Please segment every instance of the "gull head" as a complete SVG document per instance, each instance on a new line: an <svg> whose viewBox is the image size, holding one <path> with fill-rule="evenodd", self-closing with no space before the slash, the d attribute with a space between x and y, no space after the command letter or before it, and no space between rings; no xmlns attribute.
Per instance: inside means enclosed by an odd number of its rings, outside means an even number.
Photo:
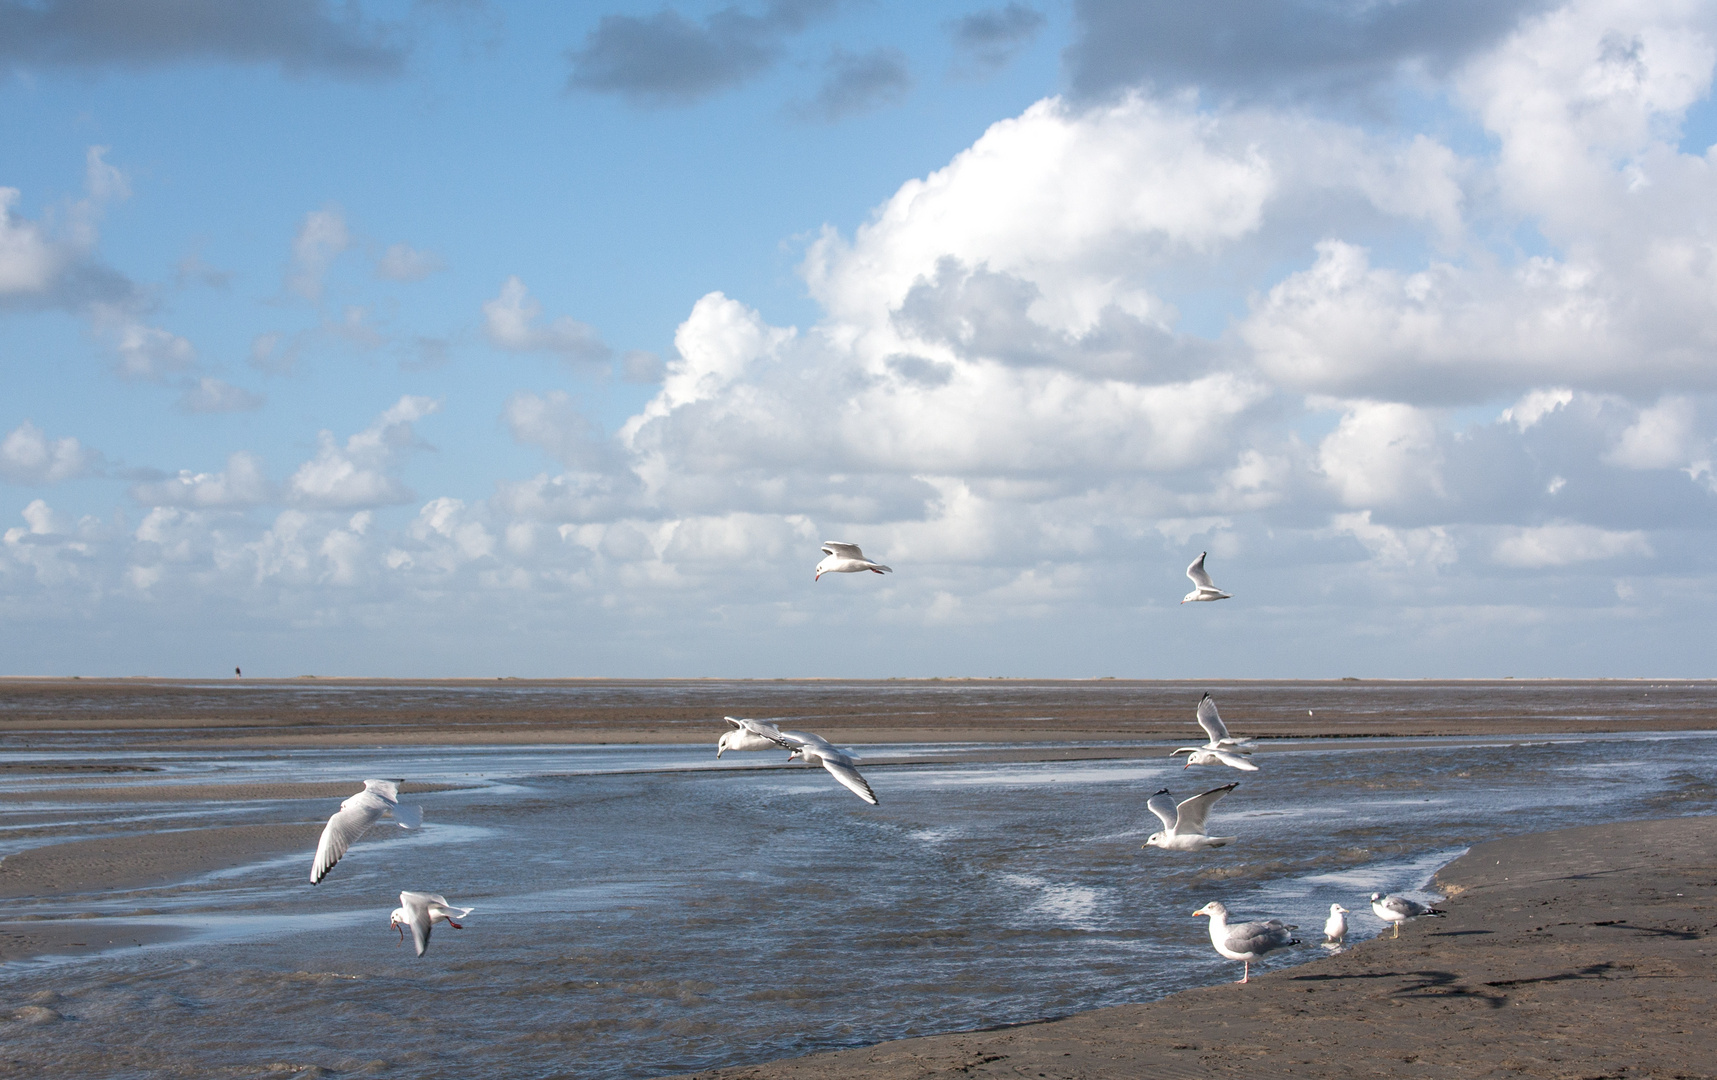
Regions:
<svg viewBox="0 0 1717 1080"><path fill-rule="evenodd" d="M1149 836L1144 846L1147 847L1156 846L1160 847L1165 846L1164 843L1166 836L1165 832L1159 831Z"/></svg>
<svg viewBox="0 0 1717 1080"><path fill-rule="evenodd" d="M1381 902L1384 898L1383 894L1375 892L1370 895L1370 902L1374 904Z"/></svg>
<svg viewBox="0 0 1717 1080"><path fill-rule="evenodd" d="M409 921L409 915L403 907L394 910L390 915L389 927L397 930L400 936L400 945L404 944L404 927Z"/></svg>
<svg viewBox="0 0 1717 1080"><path fill-rule="evenodd" d="M1346 914L1350 911L1338 903L1332 903L1330 910L1332 915L1335 914Z"/></svg>
<svg viewBox="0 0 1717 1080"><path fill-rule="evenodd" d="M728 742L730 733L723 733L718 739L718 748L717 757L719 759L728 747Z"/></svg>
<svg viewBox="0 0 1717 1080"><path fill-rule="evenodd" d="M1225 919L1228 914L1226 907L1220 901L1211 901L1191 914L1197 916L1221 917Z"/></svg>

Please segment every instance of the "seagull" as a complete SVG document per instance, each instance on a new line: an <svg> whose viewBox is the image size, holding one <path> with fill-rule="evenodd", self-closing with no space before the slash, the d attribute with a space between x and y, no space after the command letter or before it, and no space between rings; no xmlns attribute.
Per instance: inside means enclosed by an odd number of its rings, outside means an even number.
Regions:
<svg viewBox="0 0 1717 1080"><path fill-rule="evenodd" d="M310 876L311 884L318 884L344 855L350 846L371 826L384 817L393 818L401 828L416 828L422 825L422 808L418 806L405 807L399 804L397 781L369 779L364 781L364 790L344 800L339 811L330 817L321 835Z"/></svg>
<svg viewBox="0 0 1717 1080"><path fill-rule="evenodd" d="M1187 577L1194 583L1195 588L1184 597L1181 603L1205 601L1215 601L1232 597L1214 586L1203 564L1208 552L1201 552L1200 556L1189 565L1186 572Z"/></svg>
<svg viewBox="0 0 1717 1080"><path fill-rule="evenodd" d="M850 573L868 570L879 574L892 572L890 567L867 560L859 546L843 542L827 541L820 547L826 557L817 564L815 581L824 573Z"/></svg>
<svg viewBox="0 0 1717 1080"><path fill-rule="evenodd" d="M724 716L724 720L735 729L724 733L718 739L718 759L727 751L757 751L775 749L782 745L779 738L781 733L774 725L754 720Z"/></svg>
<svg viewBox="0 0 1717 1080"><path fill-rule="evenodd" d="M1211 941L1217 952L1226 958L1242 960L1244 965L1242 983L1249 982L1249 962L1279 949L1301 943L1289 933L1298 926L1283 923L1276 919L1229 924L1227 908L1220 901L1212 901L1191 914L1195 916L1209 916Z"/></svg>
<svg viewBox="0 0 1717 1080"><path fill-rule="evenodd" d="M460 908L449 905L442 895L405 891L400 894L400 906L390 914L390 928L398 929L403 943L405 926L411 926L417 956L422 956L427 949L433 926L436 922L445 921L454 929L462 929L462 925L456 920L467 917L474 908Z"/></svg>
<svg viewBox="0 0 1717 1080"><path fill-rule="evenodd" d="M1163 822L1166 830L1152 834L1144 846L1176 851L1188 851L1224 846L1237 838L1233 837L1211 837L1206 834L1206 820L1211 808L1239 785L1231 783L1224 786L1209 790L1176 804L1166 788L1153 795L1147 803L1148 808Z"/></svg>
<svg viewBox="0 0 1717 1080"><path fill-rule="evenodd" d="M798 759L810 763L819 763L844 786L870 805L877 805L878 801L869 785L853 765L857 758L814 734L794 731L781 731L773 741L790 751L788 761Z"/></svg>
<svg viewBox="0 0 1717 1080"><path fill-rule="evenodd" d="M1347 931L1347 924L1345 916L1349 911L1338 903L1331 903L1330 908L1330 913L1324 927L1325 945L1340 948L1344 943L1345 935Z"/></svg>
<svg viewBox="0 0 1717 1080"><path fill-rule="evenodd" d="M1395 894L1384 895L1374 892L1370 898L1373 913L1380 919L1394 925L1393 937L1398 938L1401 924L1411 918L1422 916L1442 917L1445 912Z"/></svg>
<svg viewBox="0 0 1717 1080"><path fill-rule="evenodd" d="M1185 768L1193 765L1222 764L1244 771L1258 771L1258 767L1244 758L1252 751L1243 748L1251 745L1253 740L1232 738L1220 717L1213 698L1207 691L1201 699L1196 713L1197 721L1207 734L1207 743L1201 747L1184 747L1176 749L1171 755L1189 754Z"/></svg>

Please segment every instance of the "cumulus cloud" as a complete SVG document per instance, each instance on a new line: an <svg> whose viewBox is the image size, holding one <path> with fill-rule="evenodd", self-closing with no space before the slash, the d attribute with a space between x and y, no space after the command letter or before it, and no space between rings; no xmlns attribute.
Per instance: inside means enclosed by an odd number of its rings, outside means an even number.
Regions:
<svg viewBox="0 0 1717 1080"><path fill-rule="evenodd" d="M376 260L375 272L378 277L391 281L416 282L445 269L445 261L435 252L417 250L403 241L389 246Z"/></svg>
<svg viewBox="0 0 1717 1080"><path fill-rule="evenodd" d="M0 0L0 63L18 67L149 67L192 62L272 65L290 73L317 72L347 77L391 76L401 69L406 54L395 28L364 22L355 8L333 11L324 0L267 0L237 4L227 0Z"/></svg>
<svg viewBox="0 0 1717 1080"><path fill-rule="evenodd" d="M564 315L546 323L541 323L542 307L516 275L504 282L498 295L482 305L485 333L490 342L499 348L517 352L544 352L557 355L569 363L605 361L612 353L594 328Z"/></svg>
<svg viewBox="0 0 1717 1080"><path fill-rule="evenodd" d="M0 307L82 309L91 304L115 305L135 301L135 287L122 275L102 263L95 254L100 219L106 205L129 197L129 184L123 173L104 159L108 148L94 145L86 150L85 197L65 205L57 223L29 219L15 212L23 194L16 188L0 187Z"/></svg>
<svg viewBox="0 0 1717 1080"><path fill-rule="evenodd" d="M772 67L784 53L784 41L836 7L834 0L772 0L754 15L734 5L717 10L701 23L688 19L670 7L648 16L604 15L581 46L566 53L571 70L566 84L572 90L617 94L636 105L653 106L687 105L715 93L742 84Z"/></svg>
<svg viewBox="0 0 1717 1080"><path fill-rule="evenodd" d="M85 475L97 465L101 455L82 446L77 438L69 436L51 439L30 421L26 420L0 440L0 476L10 483L33 485L51 484Z"/></svg>
<svg viewBox="0 0 1717 1080"><path fill-rule="evenodd" d="M836 47L825 63L823 83L812 98L796 107L795 112L802 118L831 123L900 100L912 87L912 79L905 55L895 48L879 47L863 53L852 53Z"/></svg>
<svg viewBox="0 0 1717 1080"><path fill-rule="evenodd" d="M288 290L310 301L320 301L323 292L325 275L336 257L351 247L352 241L342 211L336 207L331 206L305 214L292 243L292 257L286 280Z"/></svg>
<svg viewBox="0 0 1717 1080"><path fill-rule="evenodd" d="M179 507L205 509L221 508L226 509L251 507L266 502L272 497L272 488L262 470L261 462L255 455L241 451L230 454L225 471L214 473L195 473L184 469L174 478L136 484L131 489L132 498L142 505L154 507Z"/></svg>
<svg viewBox="0 0 1717 1080"><path fill-rule="evenodd" d="M260 395L216 378L204 377L188 384L178 400L178 407L187 412L203 414L253 411L261 408L265 399Z"/></svg>
<svg viewBox="0 0 1717 1080"><path fill-rule="evenodd" d="M1681 396L1669 396L1650 407L1641 410L1635 422L1625 429L1606 457L1609 462L1631 469L1666 469L1686 466L1702 450L1693 401Z"/></svg>
<svg viewBox="0 0 1717 1080"><path fill-rule="evenodd" d="M1033 40L1047 23L1045 15L1033 8L1016 0L1002 7L971 12L947 23L951 39L963 63L980 72L990 72L1006 66L1016 54Z"/></svg>
<svg viewBox="0 0 1717 1080"><path fill-rule="evenodd" d="M369 427L349 437L342 445L330 431L320 432L317 456L299 466L286 483L286 500L306 508L340 510L397 504L411 501L415 496L392 471L417 442L413 424L440 410L440 402L427 397L407 395L377 417Z"/></svg>
<svg viewBox="0 0 1717 1080"><path fill-rule="evenodd" d="M1492 558L1502 565L1526 569L1536 569L1565 566L1576 563L1632 556L1651 557L1654 552L1644 533L1638 530L1614 531L1578 524L1554 524L1512 530L1495 545Z"/></svg>

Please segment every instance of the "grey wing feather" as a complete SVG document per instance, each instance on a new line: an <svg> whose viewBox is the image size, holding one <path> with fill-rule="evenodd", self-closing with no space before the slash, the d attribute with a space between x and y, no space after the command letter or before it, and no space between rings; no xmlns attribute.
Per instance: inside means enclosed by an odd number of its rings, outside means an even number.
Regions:
<svg viewBox="0 0 1717 1080"><path fill-rule="evenodd" d="M399 796L397 782L388 780L369 779L364 781L365 790L379 795L388 801L397 803Z"/></svg>
<svg viewBox="0 0 1717 1080"><path fill-rule="evenodd" d="M1197 721L1207 734L1210 745L1216 745L1230 738L1228 731L1220 716L1212 697L1207 693L1201 698L1197 711Z"/></svg>
<svg viewBox="0 0 1717 1080"><path fill-rule="evenodd" d="M1291 930L1296 927L1284 925L1278 920L1248 922L1230 926L1225 945L1233 951L1261 954L1292 944Z"/></svg>
<svg viewBox="0 0 1717 1080"><path fill-rule="evenodd" d="M347 800L339 811L330 817L320 837L310 877L312 884L319 883L344 855L350 847L387 809L386 804L366 792Z"/></svg>
<svg viewBox="0 0 1717 1080"><path fill-rule="evenodd" d="M1172 831L1176 828L1177 807L1173 799L1166 788L1152 795L1147 802L1147 806L1153 814L1161 820L1165 829Z"/></svg>
<svg viewBox="0 0 1717 1080"><path fill-rule="evenodd" d="M432 920L427 907L412 909L411 928L417 956L421 956L426 952L432 931Z"/></svg>
<svg viewBox="0 0 1717 1080"><path fill-rule="evenodd" d="M863 777L849 764L839 759L824 757L822 762L826 770L830 773L843 785L856 794L863 800L872 805L877 805L878 801L873 791Z"/></svg>
<svg viewBox="0 0 1717 1080"><path fill-rule="evenodd" d="M1201 552L1200 556L1189 565L1186 574L1199 589L1213 589L1214 587L1211 579L1204 567L1204 562L1208 552Z"/></svg>
<svg viewBox="0 0 1717 1080"><path fill-rule="evenodd" d="M1379 904L1386 909L1408 917L1416 917L1432 911L1430 907L1401 896L1388 895Z"/></svg>
<svg viewBox="0 0 1717 1080"><path fill-rule="evenodd" d="M1237 783L1230 784L1201 793L1178 804L1176 821L1172 829L1179 835L1205 834L1207 817L1213 805L1237 787Z"/></svg>
<svg viewBox="0 0 1717 1080"><path fill-rule="evenodd" d="M825 541L822 547L823 552L829 555L863 560L864 556L859 546L845 542Z"/></svg>

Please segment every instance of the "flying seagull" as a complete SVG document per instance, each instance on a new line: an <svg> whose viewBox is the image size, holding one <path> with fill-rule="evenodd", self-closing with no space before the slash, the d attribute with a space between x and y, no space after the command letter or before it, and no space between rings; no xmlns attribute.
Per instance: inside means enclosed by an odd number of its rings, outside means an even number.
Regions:
<svg viewBox="0 0 1717 1080"><path fill-rule="evenodd" d="M1244 965L1242 983L1249 982L1249 965L1251 960L1261 958L1271 952L1300 943L1290 932L1298 927L1276 919L1229 924L1227 908L1218 901L1211 901L1192 915L1210 917L1210 937L1215 950L1225 958L1242 960Z"/></svg>
<svg viewBox="0 0 1717 1080"><path fill-rule="evenodd" d="M1204 566L1207 552L1201 552L1200 556L1189 565L1186 572L1187 577L1194 583L1195 588L1184 597L1181 603L1205 601L1215 601L1232 597L1214 586L1211 579Z"/></svg>
<svg viewBox="0 0 1717 1080"><path fill-rule="evenodd" d="M854 766L855 756L829 743L818 735L794 731L778 731L773 741L790 751L788 761L798 760L821 765L843 785L871 805L877 805L878 801L870 786Z"/></svg>
<svg viewBox="0 0 1717 1080"><path fill-rule="evenodd" d="M815 580L825 573L850 573L868 570L879 574L892 572L890 567L867 560L859 546L843 542L827 541L820 547L826 557L817 564Z"/></svg>
<svg viewBox="0 0 1717 1080"><path fill-rule="evenodd" d="M1166 787L1149 798L1147 806L1164 824L1166 830L1152 834L1146 841L1146 847L1153 846L1174 851L1188 851L1224 846L1237 838L1207 836L1206 821L1211 807L1239 785L1232 783L1209 790L1176 804Z"/></svg>
<svg viewBox="0 0 1717 1080"><path fill-rule="evenodd" d="M1258 771L1258 767L1245 759L1252 752L1244 748L1251 745L1252 739L1236 739L1230 736L1211 695L1207 691L1201 699L1196 714L1197 721L1207 735L1207 743L1201 747L1184 747L1176 749L1171 755L1189 754L1186 767L1193 765L1222 764L1244 771Z"/></svg>
<svg viewBox="0 0 1717 1080"><path fill-rule="evenodd" d="M390 928L398 929L403 944L406 925L411 927L417 956L422 956L427 949L433 926L436 922L445 921L454 929L463 929L458 920L466 917L475 908L450 906L442 895L405 891L400 894L400 906L390 914Z"/></svg>
<svg viewBox="0 0 1717 1080"><path fill-rule="evenodd" d="M1400 925L1409 919L1422 916L1442 917L1445 912L1395 894L1385 895L1373 892L1370 899L1373 912L1381 920L1393 924L1394 930L1392 937L1398 938Z"/></svg>
<svg viewBox="0 0 1717 1080"><path fill-rule="evenodd" d="M780 740L781 733L774 725L754 720L724 716L724 720L734 729L722 734L718 739L718 759L727 751L757 751L775 749L783 745Z"/></svg>
<svg viewBox="0 0 1717 1080"><path fill-rule="evenodd" d="M395 781L370 779L364 781L364 790L344 800L339 811L330 817L321 835L310 876L311 884L319 883L344 855L348 849L366 830L384 817L392 818L401 828L416 828L422 825L422 810L420 806L401 806L398 801L398 787Z"/></svg>

